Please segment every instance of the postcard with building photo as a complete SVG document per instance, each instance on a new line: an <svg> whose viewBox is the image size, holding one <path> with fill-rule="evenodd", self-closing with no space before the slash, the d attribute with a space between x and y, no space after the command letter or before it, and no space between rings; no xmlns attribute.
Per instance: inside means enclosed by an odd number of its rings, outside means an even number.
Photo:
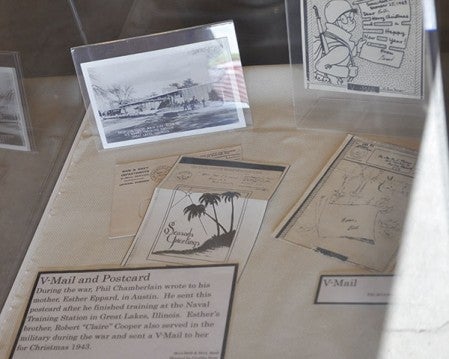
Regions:
<svg viewBox="0 0 449 359"><path fill-rule="evenodd" d="M9 67L0 67L0 148L4 148L8 149L26 151L30 151L30 144L23 105L19 88L19 84L15 68Z"/></svg>
<svg viewBox="0 0 449 359"><path fill-rule="evenodd" d="M142 53L83 63L81 67L104 149L186 136L246 127L244 109L249 108L240 60L233 59L227 38L223 37L211 40Z"/></svg>
<svg viewBox="0 0 449 359"><path fill-rule="evenodd" d="M306 89L313 89L363 93L395 97L418 98L423 97L423 21L421 0L302 0L303 52Z"/></svg>

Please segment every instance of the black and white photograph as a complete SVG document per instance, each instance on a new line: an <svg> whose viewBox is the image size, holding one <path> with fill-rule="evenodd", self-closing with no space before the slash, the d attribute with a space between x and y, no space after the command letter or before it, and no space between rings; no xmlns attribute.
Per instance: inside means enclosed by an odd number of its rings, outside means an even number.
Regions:
<svg viewBox="0 0 449 359"><path fill-rule="evenodd" d="M249 107L241 64L238 57L232 55L227 37L210 40L158 50L83 63L81 67L102 143L104 148L112 148L186 136L246 127L244 110Z"/></svg>
<svg viewBox="0 0 449 359"><path fill-rule="evenodd" d="M423 25L421 3L417 0L384 0L380 1L362 0L302 0L303 51L306 89L314 89L408 98L423 98Z"/></svg>
<svg viewBox="0 0 449 359"><path fill-rule="evenodd" d="M9 67L0 67L0 148L15 150L28 151L30 150L30 142L28 134L21 95L19 88L18 80L15 68Z"/></svg>

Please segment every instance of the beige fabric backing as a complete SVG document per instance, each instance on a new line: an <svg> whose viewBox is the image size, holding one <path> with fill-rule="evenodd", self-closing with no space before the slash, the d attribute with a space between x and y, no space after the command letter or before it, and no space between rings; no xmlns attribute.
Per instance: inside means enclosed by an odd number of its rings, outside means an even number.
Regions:
<svg viewBox="0 0 449 359"><path fill-rule="evenodd" d="M112 199L114 164L119 163L176 155L241 144L244 160L291 164L291 168L270 202L257 242L236 288L225 358L375 358L381 335L386 306L313 305L319 275L323 273L364 273L360 268L321 255L301 247L273 239L271 232L318 173L345 137L345 132L327 131L297 130L291 98L291 74L289 66L246 67L245 72L254 125L248 129L173 140L113 150L101 150L91 113L87 113L31 245L0 317L0 358L6 358L13 344L38 270L113 267L118 266L130 243L130 239L108 239L110 211ZM416 138L394 139L397 144L415 147L417 142Z"/></svg>

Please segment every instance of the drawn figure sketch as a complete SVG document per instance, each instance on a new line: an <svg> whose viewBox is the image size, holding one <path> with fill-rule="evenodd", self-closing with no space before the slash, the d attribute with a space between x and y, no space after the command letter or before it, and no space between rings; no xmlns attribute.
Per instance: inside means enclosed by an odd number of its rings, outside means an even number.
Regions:
<svg viewBox="0 0 449 359"><path fill-rule="evenodd" d="M338 154L333 159L276 231L276 237L307 247L328 255L364 266L377 271L387 271L397 250L412 182L416 158L416 152L398 147L365 140L355 137L348 137Z"/></svg>
<svg viewBox="0 0 449 359"><path fill-rule="evenodd" d="M5 67L0 67L0 148L4 148L16 150L26 151L30 150L30 142L22 103L17 76L15 68Z"/></svg>
<svg viewBox="0 0 449 359"><path fill-rule="evenodd" d="M302 0L303 43L305 78L306 88L361 92L391 96L418 98L422 97L423 58L423 31L421 7L416 0Z"/></svg>

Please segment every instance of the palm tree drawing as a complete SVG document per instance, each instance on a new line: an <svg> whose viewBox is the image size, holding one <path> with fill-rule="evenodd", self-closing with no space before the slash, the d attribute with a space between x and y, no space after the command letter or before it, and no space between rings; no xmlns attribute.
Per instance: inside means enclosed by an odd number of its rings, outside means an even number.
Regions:
<svg viewBox="0 0 449 359"><path fill-rule="evenodd" d="M241 193L228 191L229 192L222 193L221 196L224 200L226 202L230 202L231 204L231 220L230 227L229 231L231 232L233 231L234 223L234 198L238 199L240 196L240 194Z"/></svg>
<svg viewBox="0 0 449 359"><path fill-rule="evenodd" d="M200 205L192 204L184 208L183 212L185 216L187 213L188 222L189 220L190 223L191 219L198 217L198 218L205 214L205 207L204 205Z"/></svg>
<svg viewBox="0 0 449 359"><path fill-rule="evenodd" d="M217 235L220 235L220 224L219 224L217 215L216 208L215 206L219 204L221 201L221 196L215 193L205 193L199 198L199 202L203 204L207 208L208 205L211 205L213 209L216 224L217 228Z"/></svg>
<svg viewBox="0 0 449 359"><path fill-rule="evenodd" d="M199 218L204 215L216 223L217 227L217 235L220 235L220 228L226 233L227 233L226 229L220 224L216 218L217 218L216 213L215 214L215 218L210 215L210 214L206 212L206 206L202 204L192 204L184 208L183 213L186 215L189 222L194 218L198 217Z"/></svg>
<svg viewBox="0 0 449 359"><path fill-rule="evenodd" d="M193 203L187 206L183 209L183 213L189 222L195 219L201 220L201 217L205 217L212 221L216 226L216 233L206 240L198 247L191 249L175 250L171 247L167 250L165 250L154 252L156 254L195 254L209 252L222 247L230 247L237 231L234 228L235 206L235 201L242 195L237 192L226 192L221 194L215 193L203 193L198 200L199 203ZM225 210L227 205L221 205L223 202L231 204L230 213L231 211L230 227L228 231L219 220L218 212ZM208 206L212 208L213 215L207 212Z"/></svg>

